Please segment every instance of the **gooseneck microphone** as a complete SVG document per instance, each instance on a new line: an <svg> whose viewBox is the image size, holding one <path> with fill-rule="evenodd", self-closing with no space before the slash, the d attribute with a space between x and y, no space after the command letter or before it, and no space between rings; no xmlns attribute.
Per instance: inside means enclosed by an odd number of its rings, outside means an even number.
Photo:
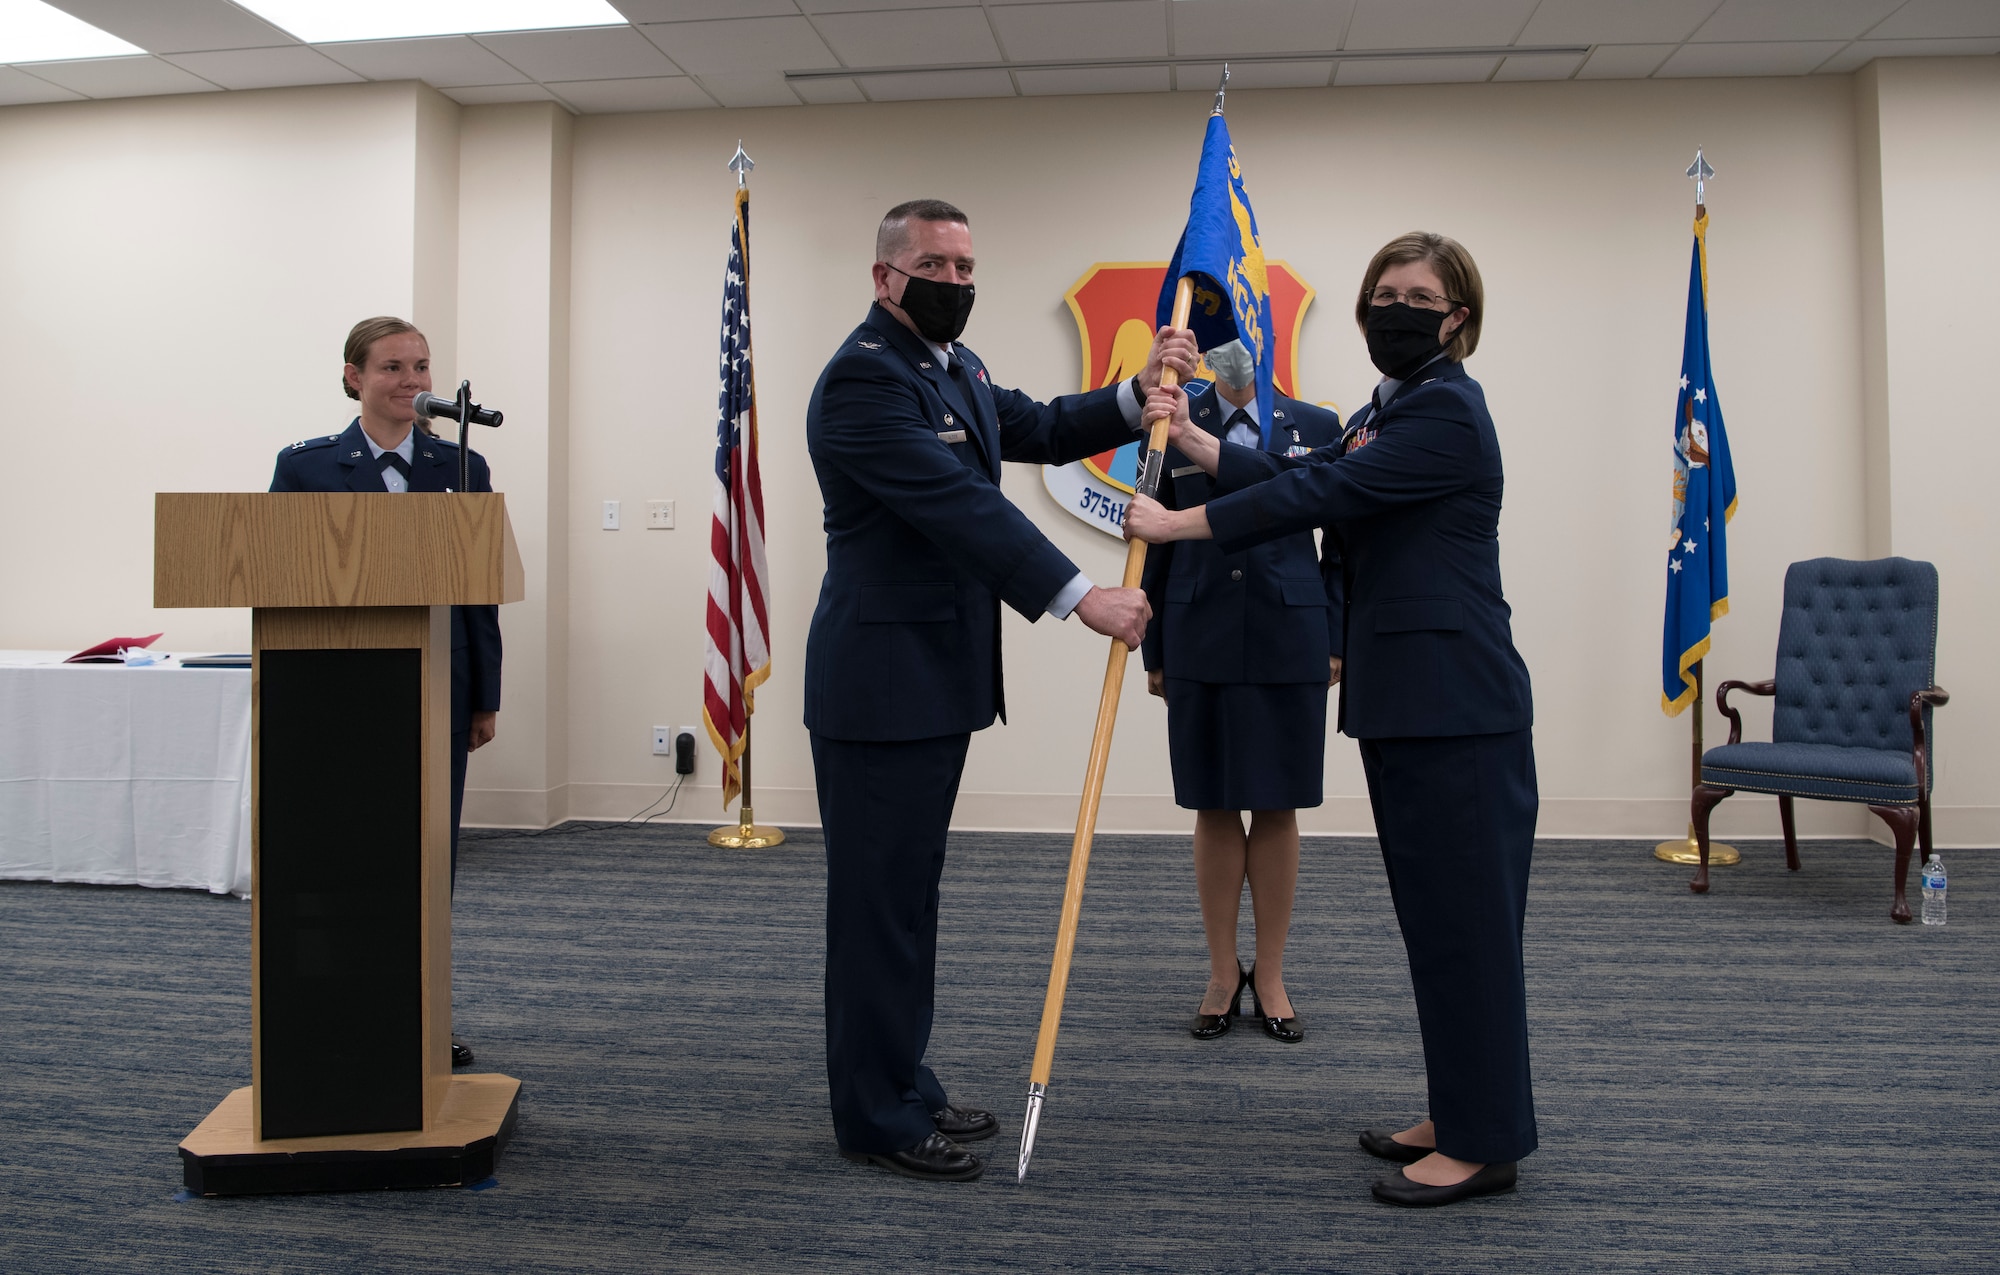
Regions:
<svg viewBox="0 0 2000 1275"><path fill-rule="evenodd" d="M418 392L413 401L413 408L419 416L449 419L455 421L460 418L460 404L455 398L445 398L426 392ZM496 409L487 409L477 404L468 404L466 416L470 423L497 428L503 424L504 414Z"/></svg>

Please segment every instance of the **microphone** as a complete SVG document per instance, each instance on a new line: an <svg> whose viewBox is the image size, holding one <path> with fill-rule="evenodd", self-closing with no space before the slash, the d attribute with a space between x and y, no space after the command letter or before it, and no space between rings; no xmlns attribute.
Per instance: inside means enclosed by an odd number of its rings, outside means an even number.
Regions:
<svg viewBox="0 0 2000 1275"><path fill-rule="evenodd" d="M427 392L418 392L413 401L413 407L418 415L457 421L460 417L460 405L456 398L443 398ZM486 409L477 404L469 404L467 417L471 423L496 428L503 424L504 414L496 409Z"/></svg>

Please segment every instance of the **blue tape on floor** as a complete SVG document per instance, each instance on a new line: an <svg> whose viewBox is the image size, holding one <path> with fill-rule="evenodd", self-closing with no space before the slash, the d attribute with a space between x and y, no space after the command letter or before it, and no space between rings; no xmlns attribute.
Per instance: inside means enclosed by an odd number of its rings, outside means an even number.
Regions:
<svg viewBox="0 0 2000 1275"><path fill-rule="evenodd" d="M170 1197L173 1202L182 1203L188 1202L202 1198L186 1188L182 1188Z"/></svg>
<svg viewBox="0 0 2000 1275"><path fill-rule="evenodd" d="M496 1176L490 1176L478 1182L468 1184L465 1189L473 1191L483 1191L495 1188L500 1184Z"/></svg>

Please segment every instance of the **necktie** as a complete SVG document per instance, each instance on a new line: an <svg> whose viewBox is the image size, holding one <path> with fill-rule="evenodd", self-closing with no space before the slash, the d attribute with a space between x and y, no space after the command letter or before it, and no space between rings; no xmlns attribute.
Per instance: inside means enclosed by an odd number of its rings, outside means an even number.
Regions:
<svg viewBox="0 0 2000 1275"><path fill-rule="evenodd" d="M411 466L398 452L390 451L382 454L379 460L380 467L385 471L392 468L396 470L407 483L411 473Z"/></svg>

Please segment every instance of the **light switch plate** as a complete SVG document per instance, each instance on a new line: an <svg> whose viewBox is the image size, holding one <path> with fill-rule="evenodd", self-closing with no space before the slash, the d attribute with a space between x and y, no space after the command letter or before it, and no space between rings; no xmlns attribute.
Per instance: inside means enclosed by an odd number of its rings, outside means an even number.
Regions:
<svg viewBox="0 0 2000 1275"><path fill-rule="evenodd" d="M675 502L671 500L648 500L647 505L647 529L675 529Z"/></svg>
<svg viewBox="0 0 2000 1275"><path fill-rule="evenodd" d="M620 526L620 502L616 500L604 500L603 505L602 528L606 530L618 530Z"/></svg>

